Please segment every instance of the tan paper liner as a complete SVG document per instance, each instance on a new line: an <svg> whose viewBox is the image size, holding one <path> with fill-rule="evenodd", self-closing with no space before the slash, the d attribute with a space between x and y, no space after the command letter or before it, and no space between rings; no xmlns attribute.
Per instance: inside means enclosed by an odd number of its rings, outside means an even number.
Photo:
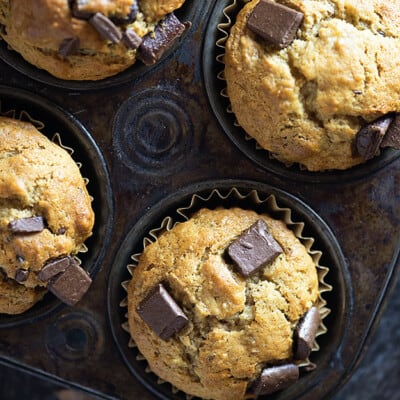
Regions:
<svg viewBox="0 0 400 400"><path fill-rule="evenodd" d="M223 206L223 201L233 197L239 200L245 200L256 205L262 204L266 206L265 214L279 214L289 229L291 229L307 250L316 265L319 283L319 296L316 305L319 310L321 318L321 322L315 338L327 332L327 328L323 322L324 319L330 312L326 302L323 297L323 293L328 292L332 290L332 286L325 282L325 277L329 271L328 267L319 264L322 255L322 251L311 248L315 242L314 238L302 236L305 223L292 221L292 209L285 207L279 207L275 195L269 195L265 198L261 198L256 190L252 190L244 194L240 192L237 188L233 187L224 195L217 189L212 189L207 196L193 195L188 205L177 209L177 213L186 220L190 218L192 214L201 208L207 208L207 202L216 197L221 199L221 206ZM171 230L174 226L180 223L173 220L172 216L166 216L161 223L161 225L150 230L148 234L143 240L143 249L150 244L156 241L159 236L165 231ZM137 253L130 256L133 262L127 265L128 272L132 276L133 270L138 264L141 253ZM316 367L308 358L297 363L298 366L311 370ZM125 314L126 321L122 324L122 328L130 335L128 319L128 313ZM128 304L127 296L120 302L120 307L127 308ZM126 293L128 289L129 280L120 283ZM318 351L320 347L315 339L312 348L313 352ZM130 337L128 347L133 348L137 347L132 338ZM180 390L171 385L173 394L179 392ZM139 353L136 358L139 360L145 360L144 356ZM144 372L153 373L147 365ZM167 383L158 377L158 384ZM189 399L195 398L185 393L186 397ZM255 397L249 394L249 398Z"/></svg>
<svg viewBox="0 0 400 400"><path fill-rule="evenodd" d="M3 109L1 99L0 101L0 116L6 117L32 123L36 129L40 131L44 129L45 125L42 121L35 119L25 110L18 110L12 109L5 111ZM63 144L59 133L55 132L53 136L50 140L57 145L64 149L72 157L74 150L71 148ZM87 246L83 243L78 250L78 254L74 255L73 257L78 264L81 265L82 261L78 256L79 253L84 253L88 252ZM83 164L73 160L80 170ZM83 177L84 182L87 187L89 182L88 178ZM90 196L92 202L94 197Z"/></svg>
<svg viewBox="0 0 400 400"><path fill-rule="evenodd" d="M224 87L220 92L221 96L226 99L229 103L226 110L228 114L232 115L233 123L234 127L241 127L234 115L229 99L227 91L226 82L224 71L225 61L224 63L225 51L225 44L228 38L230 29L232 25L231 15L236 12L241 3L245 4L251 0L233 0L233 2L223 9L223 15L225 20L217 25L217 29L222 35L216 42L216 47L221 51L216 57L217 62L221 64L221 69L217 74L217 78L224 83ZM260 146L257 141L243 130L244 134L244 139L247 141L253 141L255 150L265 152L267 157L272 160L277 160L287 167L293 166L293 163L280 160L278 156ZM297 164L300 170L306 170L301 164Z"/></svg>

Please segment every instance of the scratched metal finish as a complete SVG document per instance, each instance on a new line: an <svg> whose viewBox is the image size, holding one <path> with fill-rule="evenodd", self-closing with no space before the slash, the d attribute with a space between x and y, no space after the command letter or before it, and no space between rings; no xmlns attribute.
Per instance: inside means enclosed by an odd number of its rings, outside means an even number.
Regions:
<svg viewBox="0 0 400 400"><path fill-rule="evenodd" d="M327 299L332 312L326 319L328 333L320 338L321 349L316 356L318 368L300 380L293 390L284 391L268 398L279 399L321 399L330 397L352 374L379 319L380 312L399 271L400 225L400 158L392 157L389 162L351 178L313 181L294 174L288 179L254 160L232 141L215 109L219 96L209 77L210 72L202 61L211 59L210 28L217 21L213 10L219 14L220 2L199 2L194 11L183 10L182 17L189 16L193 23L192 28L159 64L149 69L135 66L120 79L115 79L101 86L75 84L70 88L39 75L13 68L12 61L0 62L0 95L3 108L23 108L44 121L62 118L66 130L70 132L70 146L76 149L93 189L100 223L91 250L93 255L87 262L94 279L91 289L81 302L73 307L67 307L49 297L29 314L16 319L1 316L0 323L0 361L107 398L128 399L185 398L179 393L172 396L166 388L161 391L154 385L150 391L136 379L121 347L120 338L124 335L118 322L121 317L118 303L121 295L118 283L125 273L126 239L143 230L167 210L187 197L188 192L208 190L213 184L223 187L238 186L276 193L292 205L297 216L306 218L310 230L317 234L317 242L326 252L326 262L332 264L327 279L334 289ZM78 135L82 124L82 139Z"/></svg>

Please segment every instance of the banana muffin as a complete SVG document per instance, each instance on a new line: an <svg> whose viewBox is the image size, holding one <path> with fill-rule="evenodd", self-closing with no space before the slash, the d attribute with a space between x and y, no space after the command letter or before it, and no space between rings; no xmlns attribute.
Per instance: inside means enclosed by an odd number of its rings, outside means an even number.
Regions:
<svg viewBox="0 0 400 400"><path fill-rule="evenodd" d="M94 222L94 215L91 205L92 199L89 195L78 167L67 151L52 142L35 128L32 123L0 116L0 303L0 313L17 314L28 309L44 296L48 290L67 304L73 305L79 300L90 286L91 280L74 256L81 250L84 242L92 233Z"/></svg>
<svg viewBox="0 0 400 400"><path fill-rule="evenodd" d="M25 60L39 68L46 70L55 77L66 80L97 80L112 76L130 67L139 57L146 64L152 64L158 61L162 54L183 32L187 26L179 21L172 12L183 5L184 0L166 0L162 2L157 0L21 0L0 0L0 24L2 24L1 35L11 48L22 55Z"/></svg>
<svg viewBox="0 0 400 400"><path fill-rule="evenodd" d="M187 394L207 399L224 400L238 400L250 395L262 395L283 389L299 378L299 360L307 359L320 322L318 306L319 284L316 266L305 247L284 222L240 208L210 210L203 208L186 221L161 234L155 242L145 247L128 285L128 321L131 337L155 374Z"/></svg>
<svg viewBox="0 0 400 400"><path fill-rule="evenodd" d="M292 0L250 0L239 12L226 42L224 63L228 97L240 127L273 157L289 165L295 163L310 171L343 170L362 163L380 154L382 147L399 147L400 83L398 79L398 71L400 67L400 6L398 2L367 0L330 0L314 1ZM385 135L396 136L396 140L384 140Z"/></svg>

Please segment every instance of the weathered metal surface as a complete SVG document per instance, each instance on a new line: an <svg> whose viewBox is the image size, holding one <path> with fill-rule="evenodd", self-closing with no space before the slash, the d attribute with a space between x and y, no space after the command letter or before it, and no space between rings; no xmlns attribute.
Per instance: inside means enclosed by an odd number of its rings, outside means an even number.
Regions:
<svg viewBox="0 0 400 400"><path fill-rule="evenodd" d="M168 385L153 386L153 393L144 387L153 384L155 378L135 373L136 361L125 344L129 336L121 328L124 312L118 305L124 295L119 282L126 278L126 263L149 226L187 199L191 192L206 192L215 186L224 190L233 186L247 190L255 187L260 193L274 194L285 204L293 208L296 217L305 221L309 231L317 237L316 245L324 251L323 262L331 268L326 280L335 288L327 297L331 313L326 320L328 333L320 337L320 351L315 356L318 368L299 381L295 387L272 397L278 399L321 399L331 396L352 373L379 318L387 294L394 283L399 267L400 229L400 153L386 153L375 163L367 165L355 173L310 176L292 169L287 177L282 171L251 157L233 138L220 114L218 86L213 77L213 36L221 5L208 0L182 10L181 17L193 20L192 28L157 66L149 68L135 66L118 77L97 85L59 82L28 66L15 55L7 56L9 50L1 43L0 54L7 62L0 62L0 98L3 109L26 110L47 124L49 132L55 130L63 131L63 140L76 151L75 157L83 163L82 172L88 177L97 217L96 233L88 243L90 251L84 260L95 280L88 294L75 307L66 307L49 296L29 312L19 317L0 316L0 360L6 363L108 398L129 399L184 398L183 394L172 395Z"/></svg>

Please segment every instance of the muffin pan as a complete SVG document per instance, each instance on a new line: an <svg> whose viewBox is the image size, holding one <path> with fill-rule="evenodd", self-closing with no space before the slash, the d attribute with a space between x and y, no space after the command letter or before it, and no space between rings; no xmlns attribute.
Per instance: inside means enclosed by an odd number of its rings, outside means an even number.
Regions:
<svg viewBox="0 0 400 400"><path fill-rule="evenodd" d="M49 295L31 310L17 317L1 316L0 362L109 399L185 399L182 393L172 394L168 384L158 385L153 375L145 373L133 349L127 348L128 334L120 327L125 314L119 305L124 294L121 283L127 277L126 262L141 244L142 237L167 214L186 202L193 193L207 193L215 187L224 191L232 187L274 194L280 202L294 210L295 219L304 221L310 236L318 238L314 246L324 252L322 264L330 267L326 280L334 289L325 295L331 312L326 318L327 333L318 340L321 350L312 357L318 368L304 376L294 387L269 397L275 399L329 398L350 377L363 353L398 274L399 267L400 185L400 160L396 151L383 152L382 156L358 169L334 173L314 174L283 166L260 155L256 158L236 143L241 137L236 131L232 134L232 116L226 116L226 100L220 96L221 81L216 79L222 65L214 59L219 51L214 44L220 32L216 29L227 1L186 3L181 15L182 20L192 20L192 26L168 54L155 66L148 68L136 65L124 73L109 80L89 83L58 82L29 67L22 71L2 43L0 54L0 98L3 109L25 110L46 124L45 135L57 130L62 136L62 142L75 150L73 158L82 163L82 174L89 179L89 192L93 195L96 220L94 234L87 242L89 252L81 257L93 278L93 284L83 300L73 307L67 307Z"/></svg>

